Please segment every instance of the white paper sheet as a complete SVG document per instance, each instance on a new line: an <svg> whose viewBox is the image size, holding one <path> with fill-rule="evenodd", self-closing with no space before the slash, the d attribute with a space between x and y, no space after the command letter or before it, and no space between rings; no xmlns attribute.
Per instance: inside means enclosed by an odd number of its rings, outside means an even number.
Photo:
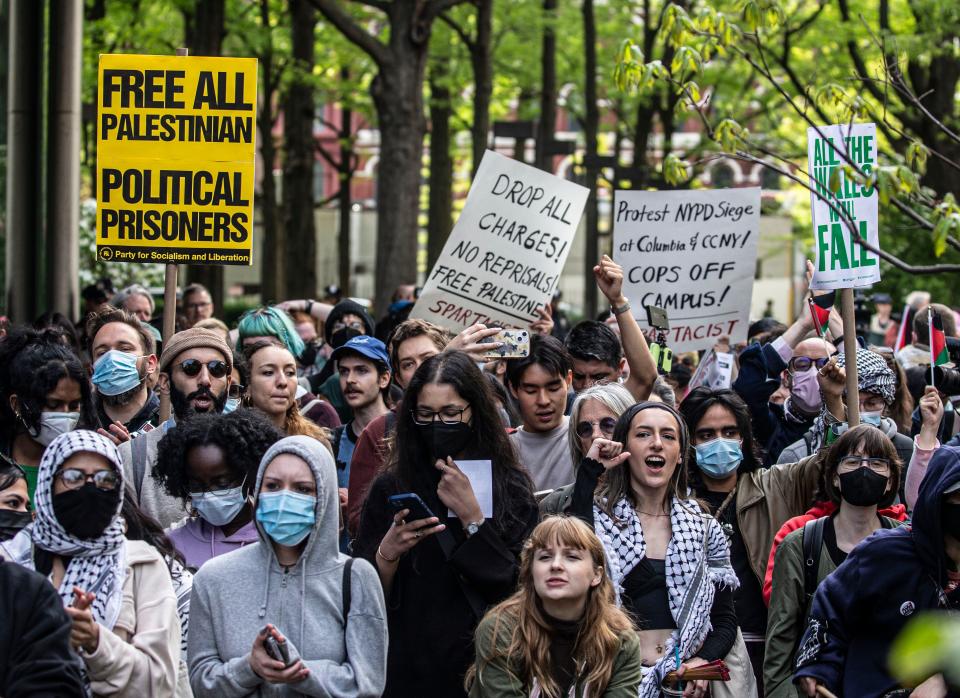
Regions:
<svg viewBox="0 0 960 698"><path fill-rule="evenodd" d="M472 487L485 519L493 518L493 498L492 465L491 460L464 460L457 461L457 465L469 479ZM447 517L457 517L454 513L448 509Z"/></svg>

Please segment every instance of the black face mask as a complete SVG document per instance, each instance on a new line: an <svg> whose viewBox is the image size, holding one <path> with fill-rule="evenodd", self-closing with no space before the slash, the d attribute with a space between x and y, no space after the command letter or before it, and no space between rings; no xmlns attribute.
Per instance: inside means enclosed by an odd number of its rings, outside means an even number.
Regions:
<svg viewBox="0 0 960 698"><path fill-rule="evenodd" d="M436 421L429 424L418 424L417 426L426 447L435 460L444 460L448 457L455 457L464 450L469 443L473 435L473 430L470 424L462 422L454 424L447 424Z"/></svg>
<svg viewBox="0 0 960 698"><path fill-rule="evenodd" d="M5 541L12 538L32 520L32 513L26 512L7 510L0 510L0 541Z"/></svg>
<svg viewBox="0 0 960 698"><path fill-rule="evenodd" d="M344 327L332 333L328 341L332 348L336 349L344 345L348 341L354 337L360 336L364 333L354 328L350 327Z"/></svg>
<svg viewBox="0 0 960 698"><path fill-rule="evenodd" d="M888 483L888 477L876 473L868 467L863 466L854 471L837 475L840 482L840 490L842 499L852 505L859 506L868 506L877 505L884 497Z"/></svg>
<svg viewBox="0 0 960 698"><path fill-rule="evenodd" d="M102 535L115 516L120 495L119 487L112 490L102 490L89 482L76 490L67 490L53 496L52 501L54 513L61 526L70 534L84 540L92 540Z"/></svg>
<svg viewBox="0 0 960 698"><path fill-rule="evenodd" d="M300 364L305 367L313 366L316 360L319 350L319 344L312 342L306 344L300 358Z"/></svg>
<svg viewBox="0 0 960 698"><path fill-rule="evenodd" d="M960 542L960 503L955 503L941 502L941 525L943 533L950 536Z"/></svg>

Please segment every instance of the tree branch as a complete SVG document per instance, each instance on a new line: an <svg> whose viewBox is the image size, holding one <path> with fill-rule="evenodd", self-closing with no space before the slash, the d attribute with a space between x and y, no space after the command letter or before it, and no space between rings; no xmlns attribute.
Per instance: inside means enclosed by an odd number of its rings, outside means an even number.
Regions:
<svg viewBox="0 0 960 698"><path fill-rule="evenodd" d="M390 52L386 46L358 25L354 19L348 15L336 0L308 0L312 5L326 17L328 21L332 24L350 41L370 56L381 68L390 62Z"/></svg>
<svg viewBox="0 0 960 698"><path fill-rule="evenodd" d="M445 13L441 13L438 18L446 23L459 37L462 43L472 52L476 49L476 43L473 39L461 26Z"/></svg>
<svg viewBox="0 0 960 698"><path fill-rule="evenodd" d="M862 79L868 77L868 70L854 39L848 39L846 43L848 53L853 61L856 72L872 96L880 102L884 102L884 95L870 81ZM838 0L838 3L844 25L849 25L850 21L850 14L848 0Z"/></svg>

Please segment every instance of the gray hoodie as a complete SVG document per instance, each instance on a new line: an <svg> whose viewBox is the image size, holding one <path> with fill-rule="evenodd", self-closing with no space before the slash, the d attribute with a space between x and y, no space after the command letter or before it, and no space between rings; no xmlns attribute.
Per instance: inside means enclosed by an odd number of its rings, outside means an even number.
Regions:
<svg viewBox="0 0 960 698"><path fill-rule="evenodd" d="M317 440L301 435L282 439L269 449L261 461L255 488L257 503L264 472L271 460L284 453L296 455L309 464L317 483L316 525L297 564L286 571L278 564L272 545L258 521L259 542L208 560L194 578L188 651L190 680L195 696L237 697L244 696L317 696L344 697L381 696L386 680L387 628L382 587L372 564L355 558L351 572L351 600L348 620L343 619L342 577L347 556L338 553L339 503L335 464L329 451ZM297 684L270 684L253 672L248 659L256 635L268 623L274 624L295 645L311 675Z"/></svg>

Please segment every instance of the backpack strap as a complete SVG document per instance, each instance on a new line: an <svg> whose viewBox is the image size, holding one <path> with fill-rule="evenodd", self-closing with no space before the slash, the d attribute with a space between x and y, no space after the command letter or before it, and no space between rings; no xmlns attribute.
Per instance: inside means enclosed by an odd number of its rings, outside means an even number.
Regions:
<svg viewBox="0 0 960 698"><path fill-rule="evenodd" d="M343 620L344 627L346 627L351 604L351 570L354 558L350 557L346 562L343 569L342 588L342 598Z"/></svg>
<svg viewBox="0 0 960 698"><path fill-rule="evenodd" d="M341 441L347 425L341 425L336 427L333 433L331 444L336 467L340 469L341 462L338 460ZM344 463L344 468L347 466Z"/></svg>
<svg viewBox="0 0 960 698"><path fill-rule="evenodd" d="M803 434L803 438L806 448L806 456L813 455L813 437L809 431Z"/></svg>
<svg viewBox="0 0 960 698"><path fill-rule="evenodd" d="M808 522L804 525L802 537L803 543L804 587L805 597L808 604L817 589L818 583L819 559L823 541L824 528L828 517L821 517Z"/></svg>
<svg viewBox="0 0 960 698"><path fill-rule="evenodd" d="M131 441L132 462L134 478L134 484L138 503L140 502L141 492L147 464L148 448L147 439L143 434Z"/></svg>

